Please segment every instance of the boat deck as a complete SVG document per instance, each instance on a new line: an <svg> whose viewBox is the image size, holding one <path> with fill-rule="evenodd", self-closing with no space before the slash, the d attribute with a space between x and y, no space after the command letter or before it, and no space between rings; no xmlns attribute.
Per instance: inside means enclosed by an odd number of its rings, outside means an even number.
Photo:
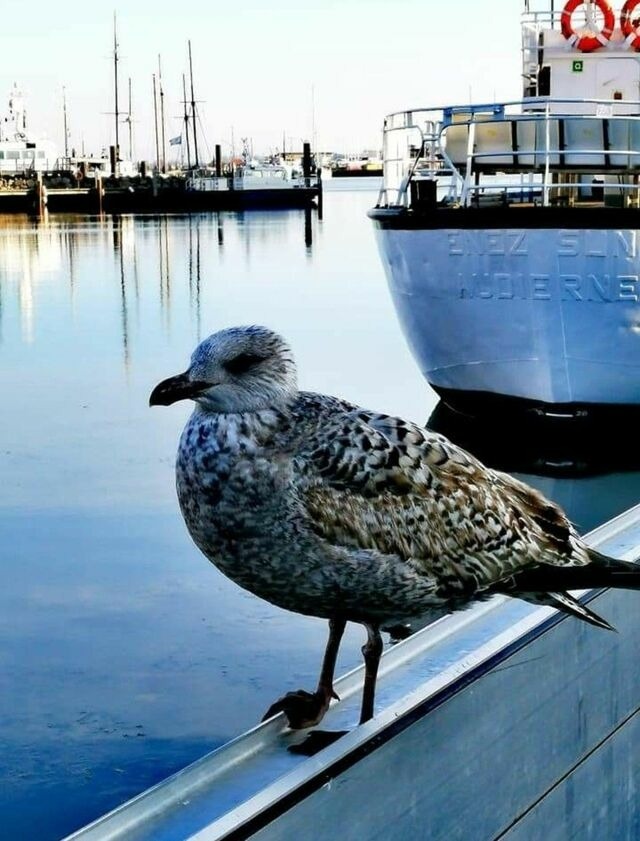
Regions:
<svg viewBox="0 0 640 841"><path fill-rule="evenodd" d="M495 228L517 230L551 229L558 230L634 230L640 228L640 209L633 207L621 207L609 206L602 202L582 202L571 205L559 202L552 205L542 206L529 202L518 202L512 194L507 200L495 195L468 206L432 205L428 203L415 202L411 207L376 207L369 211L369 216L379 228L404 230L419 229L468 229L487 230Z"/></svg>
<svg viewBox="0 0 640 841"><path fill-rule="evenodd" d="M363 671L358 668L335 683L342 700L331 707L322 729L350 731L311 758L287 750L305 736L287 731L281 715L255 728L72 836L73 841L172 841L176 839L315 839L403 839L429 836L433 841L550 838L632 838L640 822L640 808L635 793L640 785L640 770L635 759L640 743L640 613L637 593L606 590L582 594L621 632L615 635L559 615L555 610L499 597L439 621L390 648L383 657L375 719L356 727ZM640 555L640 509L639 505L591 533L587 541L602 552L633 560Z"/></svg>
<svg viewBox="0 0 640 841"><path fill-rule="evenodd" d="M597 197L617 206L640 206L640 153L637 148L640 135L640 102L534 97L512 102L411 110L388 115L384 128L384 181L378 206L414 206L425 181L448 186L448 203L467 206L478 203L489 192L502 191L518 202L517 196L532 191L538 193L534 203L547 206L559 203L571 204Z"/></svg>

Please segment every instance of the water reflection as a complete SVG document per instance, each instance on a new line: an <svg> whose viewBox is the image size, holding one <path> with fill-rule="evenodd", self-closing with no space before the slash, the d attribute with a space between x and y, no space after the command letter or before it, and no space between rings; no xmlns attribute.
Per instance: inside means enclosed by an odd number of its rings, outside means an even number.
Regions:
<svg viewBox="0 0 640 841"><path fill-rule="evenodd" d="M304 212L305 226L304 224L305 238L305 245L308 253L310 254L313 242L312 210L311 208L306 208Z"/></svg>
<svg viewBox="0 0 640 841"><path fill-rule="evenodd" d="M152 274L157 278L157 299L166 335L170 337L174 312L182 303L172 301L174 276L187 281L188 301L196 342L202 338L202 242L206 239L208 251L217 246L213 261L222 264L225 239L230 237L242 244L247 268L253 267L254 253L268 242L272 245L279 240L286 247L290 246L292 216L296 216L307 257L312 254L314 231L318 223L316 214L309 210L279 213L281 224L274 224L273 215L249 213L193 215L181 217L98 216L89 221L84 217L45 214L39 218L16 216L0 216L0 342L3 334L6 307L12 299L19 314L22 340L27 344L33 343L37 326L37 310L49 298L45 287L48 279L63 274L68 284L70 311L75 312L78 289L78 262L87 256L88 249L100 257L100 271L103 276L108 268L105 246L110 242L113 258L111 268L117 290L123 365L125 372L130 369L133 339L132 332L140 329L141 305L140 297L139 250L144 249L145 275ZM148 247L150 238L155 239L155 257ZM180 241L175 255L173 240L177 237ZM131 304L135 307L135 324L131 319ZM210 236L215 229L215 240Z"/></svg>
<svg viewBox="0 0 640 841"><path fill-rule="evenodd" d="M201 321L201 284L200 261L200 232L199 227L195 227L195 249L194 245L194 232L192 222L190 217L189 222L188 274L189 294L191 311L195 313L196 329L196 342L200 342L202 338ZM224 241L224 228L221 217L218 222L217 233L218 247L222 248Z"/></svg>
<svg viewBox="0 0 640 841"><path fill-rule="evenodd" d="M520 417L515 428L513 417L494 415L483 420L459 413L440 400L426 424L429 428L441 433L489 466L518 476L561 505L582 533L586 532L640 501L640 449L633 444L640 416L633 410L617 413L616 418L598 419L586 417L569 420L537 417L528 419Z"/></svg>
<svg viewBox="0 0 640 841"><path fill-rule="evenodd" d="M25 343L33 343L36 303L36 288L43 273L58 271L63 260L66 247L65 241L47 229L46 224L32 220L26 224L25 235L15 240L12 235L15 230L25 230L25 220L0 216L0 277L8 279L17 295L22 333ZM0 289L0 340L2 336L2 313L8 297L12 294L4 283Z"/></svg>

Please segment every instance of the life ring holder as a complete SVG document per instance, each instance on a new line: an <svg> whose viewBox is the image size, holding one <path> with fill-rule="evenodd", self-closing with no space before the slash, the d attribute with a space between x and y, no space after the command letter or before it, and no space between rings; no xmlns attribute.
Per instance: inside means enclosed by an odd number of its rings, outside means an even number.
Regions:
<svg viewBox="0 0 640 841"><path fill-rule="evenodd" d="M609 3L604 0L593 0L594 4L599 8L604 17L604 27L597 35L586 35L581 37L576 34L571 25L571 18L573 13L579 6L584 5L585 0L568 0L561 14L561 28L563 36L574 46L582 52L591 52L606 46L610 39L615 26L615 15ZM625 6L635 6L640 0L629 0Z"/></svg>
<svg viewBox="0 0 640 841"><path fill-rule="evenodd" d="M621 29L627 44L631 49L640 50L640 27L636 28L632 21L632 15L636 6L640 5L640 0L626 0L620 14L620 21Z"/></svg>

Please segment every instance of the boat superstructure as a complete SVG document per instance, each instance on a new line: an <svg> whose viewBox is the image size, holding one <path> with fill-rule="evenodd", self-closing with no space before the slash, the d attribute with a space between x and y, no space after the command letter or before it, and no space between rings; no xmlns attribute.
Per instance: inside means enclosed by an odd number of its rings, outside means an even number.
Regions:
<svg viewBox="0 0 640 841"><path fill-rule="evenodd" d="M56 164L57 154L54 144L46 140L36 140L28 135L24 97L15 83L9 98L7 115L0 121L0 175L12 175L29 171L45 171L53 169Z"/></svg>
<svg viewBox="0 0 640 841"><path fill-rule="evenodd" d="M536 10L526 1L522 18L522 100L411 110L388 115L384 125L384 183L376 208L371 211L395 306L414 354L430 384L450 402L474 408L506 398L551 411L640 404L640 20L640 0L631 0L615 10L604 0L569 0L562 9L543 1Z"/></svg>

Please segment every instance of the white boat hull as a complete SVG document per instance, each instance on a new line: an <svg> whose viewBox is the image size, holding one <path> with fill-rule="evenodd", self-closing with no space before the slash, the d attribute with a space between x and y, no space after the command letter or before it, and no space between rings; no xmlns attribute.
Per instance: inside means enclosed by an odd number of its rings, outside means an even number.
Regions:
<svg viewBox="0 0 640 841"><path fill-rule="evenodd" d="M552 404L640 404L640 231L633 229L523 229L403 229L377 224L377 238L392 297L411 349L427 381L437 389L452 392L482 392Z"/></svg>

